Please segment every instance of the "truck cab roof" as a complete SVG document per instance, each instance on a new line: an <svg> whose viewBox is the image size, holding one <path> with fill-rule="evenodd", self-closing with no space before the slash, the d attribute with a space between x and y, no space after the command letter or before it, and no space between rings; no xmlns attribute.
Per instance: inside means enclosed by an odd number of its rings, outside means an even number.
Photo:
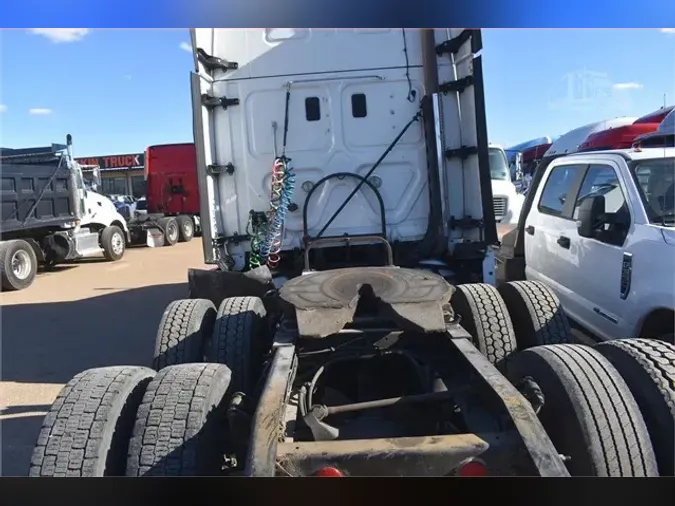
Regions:
<svg viewBox="0 0 675 506"><path fill-rule="evenodd" d="M634 149L622 149L584 152L573 153L567 156L573 159L577 159L580 157L606 157L612 155L618 155L627 160L637 160L667 158L671 158L675 157L675 148L660 148Z"/></svg>

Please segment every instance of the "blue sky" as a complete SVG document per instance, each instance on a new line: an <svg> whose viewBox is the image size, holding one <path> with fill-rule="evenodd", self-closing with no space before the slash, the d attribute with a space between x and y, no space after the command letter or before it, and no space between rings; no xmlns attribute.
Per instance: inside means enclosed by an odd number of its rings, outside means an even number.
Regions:
<svg viewBox="0 0 675 506"><path fill-rule="evenodd" d="M0 34L0 145L11 147L37 146L62 141L66 133L72 133L77 157L140 152L148 145L192 141L192 127L189 89L190 53L183 47L189 40L188 30L71 30L55 34L47 30L37 33L21 30L3 30ZM491 142L508 146L536 137L560 134L577 126L615 116L640 116L661 107L665 93L669 105L675 104L675 30L502 30L484 30L484 70L489 134Z"/></svg>

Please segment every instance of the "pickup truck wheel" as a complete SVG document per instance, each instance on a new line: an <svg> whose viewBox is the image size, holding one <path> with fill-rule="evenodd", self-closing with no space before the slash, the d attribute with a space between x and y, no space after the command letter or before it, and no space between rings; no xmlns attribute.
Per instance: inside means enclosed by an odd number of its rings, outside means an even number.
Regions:
<svg viewBox="0 0 675 506"><path fill-rule="evenodd" d="M216 309L212 302L204 299L186 299L171 302L164 312L160 322L156 338L153 368L159 370L170 365L197 362L202 362L204 342L210 337L216 317Z"/></svg>
<svg viewBox="0 0 675 506"><path fill-rule="evenodd" d="M225 415L227 406L225 400L230 380L230 371L225 365L200 363L175 365L162 369L148 385L138 411L129 448L126 471L127 476L213 476L221 473L226 444Z"/></svg>
<svg viewBox="0 0 675 506"><path fill-rule="evenodd" d="M126 244L123 231L117 226L112 225L103 229L100 234L100 243L104 253L104 257L110 261L116 261L121 259L124 255Z"/></svg>
<svg viewBox="0 0 675 506"><path fill-rule="evenodd" d="M675 345L649 339L627 339L610 341L598 345L595 349L611 362L620 373L637 402L645 420L655 452L660 474L664 476L675 476Z"/></svg>
<svg viewBox="0 0 675 506"><path fill-rule="evenodd" d="M465 284L457 286L451 300L452 307L456 314L460 316L460 323L474 339L474 343L480 351L494 364L498 363L515 351L517 347L513 326L507 308L498 291L492 285L484 284Z"/></svg>
<svg viewBox="0 0 675 506"><path fill-rule="evenodd" d="M587 346L568 344L535 347L516 354L506 364L506 376L517 387L533 381L539 389L544 404L538 412L541 422L559 453L569 458L566 464L571 476L658 476L654 452L645 423L638 406L628 387L612 364L597 351Z"/></svg>
<svg viewBox="0 0 675 506"><path fill-rule="evenodd" d="M25 289L32 284L37 273L38 267L38 262L34 249L25 241L20 239L0 242L0 277L3 290L12 291Z"/></svg>
<svg viewBox="0 0 675 506"><path fill-rule="evenodd" d="M178 242L179 238L179 227L178 223L176 219L172 217L166 217L158 219L158 223L163 232L166 246L173 246Z"/></svg>
<svg viewBox="0 0 675 506"><path fill-rule="evenodd" d="M179 242L189 242L193 238L195 234L195 230L194 223L191 217L185 215L181 215L177 217L177 221L179 226Z"/></svg>
<svg viewBox="0 0 675 506"><path fill-rule="evenodd" d="M519 351L535 346L550 344L562 344L572 342L572 335L569 322L556 295L544 284L534 281L518 281L501 284L498 289L512 318Z"/></svg>
<svg viewBox="0 0 675 506"><path fill-rule="evenodd" d="M251 394L260 368L264 345L267 341L266 311L262 300L256 297L232 297L224 300L220 305L211 339L206 349L206 361L224 364L228 366L232 374L231 384L232 392L241 392Z"/></svg>
<svg viewBox="0 0 675 506"><path fill-rule="evenodd" d="M106 476L124 476L128 446L136 416L145 389L155 373L147 367L120 366L91 369L78 374L63 388L44 419L32 456L29 474L33 476L57 477L62 476L95 477Z"/></svg>

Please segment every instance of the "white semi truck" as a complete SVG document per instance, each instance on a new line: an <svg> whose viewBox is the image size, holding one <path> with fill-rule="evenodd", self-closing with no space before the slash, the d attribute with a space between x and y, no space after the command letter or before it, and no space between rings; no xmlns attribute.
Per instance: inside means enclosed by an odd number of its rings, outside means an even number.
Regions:
<svg viewBox="0 0 675 506"><path fill-rule="evenodd" d="M418 30L193 29L194 69L191 80L205 262L215 269L189 271L190 297L169 304L158 327L153 367L123 366L89 369L70 380L46 416L32 459L31 476L163 475L325 476L656 475L660 472L642 411L619 371L597 350L569 343L569 329L553 294L538 284L524 284L546 297L545 303L518 290L497 291L491 246L496 238L484 101L480 30L453 29ZM97 408L105 416L88 417Z"/></svg>

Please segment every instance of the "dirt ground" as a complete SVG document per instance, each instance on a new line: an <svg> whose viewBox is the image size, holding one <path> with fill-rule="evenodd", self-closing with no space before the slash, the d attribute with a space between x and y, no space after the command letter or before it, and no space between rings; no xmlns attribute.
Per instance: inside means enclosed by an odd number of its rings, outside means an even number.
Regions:
<svg viewBox="0 0 675 506"><path fill-rule="evenodd" d="M27 475L31 453L44 416L63 385L79 372L89 368L113 365L149 365L152 358L156 328L166 306L170 301L187 297L187 268L203 267L201 239L195 239L189 243L161 248L130 248L120 262L111 263L97 259L58 267L54 272L40 273L32 286L23 291L0 293L1 350L0 389L0 437L1 443L0 476Z"/></svg>

